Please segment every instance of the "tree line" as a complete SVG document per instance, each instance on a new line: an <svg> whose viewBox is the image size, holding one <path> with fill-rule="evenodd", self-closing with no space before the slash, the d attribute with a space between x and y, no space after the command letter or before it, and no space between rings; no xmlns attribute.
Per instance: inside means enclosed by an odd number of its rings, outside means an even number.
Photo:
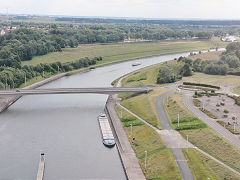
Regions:
<svg viewBox="0 0 240 180"><path fill-rule="evenodd" d="M200 59L199 58L193 61L191 59L183 57L178 58L178 61L181 62L186 62L192 67L193 71L198 72L202 72L207 74L218 75L224 75L229 74L236 75L240 75L240 43L238 42L227 44L226 51L222 53L220 59L216 61L212 60L206 60L204 61Z"/></svg>
<svg viewBox="0 0 240 180"><path fill-rule="evenodd" d="M65 63L58 62L47 64L42 64L42 63L35 66L31 66L25 65L19 68L4 66L0 66L0 89L17 88L26 81L40 76L44 77L47 72L48 76L56 74L62 72L66 72L81 68L88 67L92 65L97 64L98 61L102 61L102 57L97 57L90 59L87 57L80 59L76 61Z"/></svg>
<svg viewBox="0 0 240 180"><path fill-rule="evenodd" d="M193 75L193 72L201 72L206 74L217 75L224 75L228 74L235 75L239 75L240 77L240 43L238 42L233 42L235 43L231 43L226 47L226 51L222 53L220 59L216 61L217 60L202 60L198 57L195 61L187 57L180 57L176 59L177 63L175 64L163 64L159 69L158 75L157 78L157 83L161 84L168 83L172 83L177 81L181 79L185 76L189 76Z"/></svg>

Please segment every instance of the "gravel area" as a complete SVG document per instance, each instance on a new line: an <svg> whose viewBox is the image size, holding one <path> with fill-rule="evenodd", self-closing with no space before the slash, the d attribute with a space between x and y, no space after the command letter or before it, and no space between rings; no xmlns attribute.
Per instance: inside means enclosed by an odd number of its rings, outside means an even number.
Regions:
<svg viewBox="0 0 240 180"><path fill-rule="evenodd" d="M222 95L220 96L213 96L209 97L205 96L197 98L201 101L201 106L209 111L218 118L217 119L217 120L221 120L230 125L233 127L235 122L235 126L236 130L240 131L240 106L236 105L234 100L233 99L226 96L227 95Z"/></svg>

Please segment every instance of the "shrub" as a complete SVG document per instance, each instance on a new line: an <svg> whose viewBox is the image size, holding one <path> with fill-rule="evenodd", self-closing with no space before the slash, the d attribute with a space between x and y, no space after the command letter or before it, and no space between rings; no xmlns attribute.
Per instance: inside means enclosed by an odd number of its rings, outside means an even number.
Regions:
<svg viewBox="0 0 240 180"><path fill-rule="evenodd" d="M199 107L200 107L200 100L196 99L193 99L194 106Z"/></svg>
<svg viewBox="0 0 240 180"><path fill-rule="evenodd" d="M223 126L231 132L231 133L236 134L240 134L238 131L234 131L234 129L223 121L220 120L216 122L220 123L219 124Z"/></svg>
<svg viewBox="0 0 240 180"><path fill-rule="evenodd" d="M228 113L230 112L226 109L225 108L223 112L227 114Z"/></svg>
<svg viewBox="0 0 240 180"><path fill-rule="evenodd" d="M214 119L217 119L217 117L207 110L203 108L199 108L200 110L210 117Z"/></svg>
<svg viewBox="0 0 240 180"><path fill-rule="evenodd" d="M197 83L187 82L183 82L184 85L189 85L198 86L207 87L211 88L220 89L220 88L221 87L212 85L206 84Z"/></svg>

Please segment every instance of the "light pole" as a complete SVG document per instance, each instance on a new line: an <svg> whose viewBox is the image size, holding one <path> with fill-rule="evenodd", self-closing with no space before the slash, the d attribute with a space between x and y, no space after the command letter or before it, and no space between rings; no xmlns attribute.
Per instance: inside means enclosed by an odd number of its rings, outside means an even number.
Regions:
<svg viewBox="0 0 240 180"><path fill-rule="evenodd" d="M145 151L145 170L147 167L147 151Z"/></svg>
<svg viewBox="0 0 240 180"><path fill-rule="evenodd" d="M58 68L58 74L59 72L59 66L57 66Z"/></svg>
<svg viewBox="0 0 240 180"><path fill-rule="evenodd" d="M131 138L132 136L132 126L133 128L132 124L130 124L131 128Z"/></svg>
<svg viewBox="0 0 240 180"><path fill-rule="evenodd" d="M168 95L167 97L167 107L168 105Z"/></svg>
<svg viewBox="0 0 240 180"><path fill-rule="evenodd" d="M5 90L7 90L8 84L7 83L7 79L5 77Z"/></svg>
<svg viewBox="0 0 240 180"><path fill-rule="evenodd" d="M24 75L24 80L26 86L26 72Z"/></svg>
<svg viewBox="0 0 240 180"><path fill-rule="evenodd" d="M178 129L179 127L179 113L178 115Z"/></svg>

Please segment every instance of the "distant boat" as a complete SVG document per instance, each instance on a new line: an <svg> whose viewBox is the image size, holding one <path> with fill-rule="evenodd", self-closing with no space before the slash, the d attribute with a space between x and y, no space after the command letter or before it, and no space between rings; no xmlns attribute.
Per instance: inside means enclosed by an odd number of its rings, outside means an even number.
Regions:
<svg viewBox="0 0 240 180"><path fill-rule="evenodd" d="M102 113L98 116L98 118L99 126L101 131L102 139L103 144L108 147L113 147L115 144L114 136L113 136L109 122L107 117L106 114Z"/></svg>
<svg viewBox="0 0 240 180"><path fill-rule="evenodd" d="M140 62L136 62L131 65L133 66L137 66L143 64Z"/></svg>

